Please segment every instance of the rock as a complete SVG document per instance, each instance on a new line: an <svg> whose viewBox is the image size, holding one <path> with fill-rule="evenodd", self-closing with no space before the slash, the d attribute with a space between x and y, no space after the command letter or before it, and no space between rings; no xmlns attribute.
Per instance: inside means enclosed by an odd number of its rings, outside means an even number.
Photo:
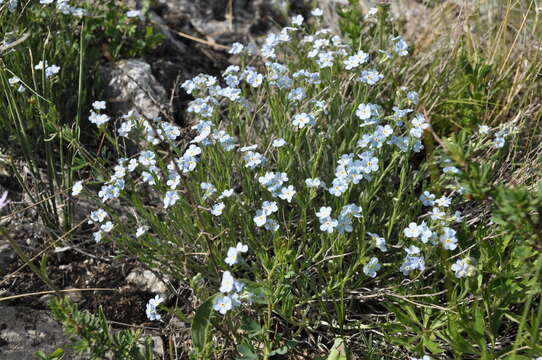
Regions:
<svg viewBox="0 0 542 360"><path fill-rule="evenodd" d="M79 303L83 299L81 291L74 290L76 291L64 292L63 291L62 296L64 296L68 297L71 302L75 303ZM50 301L56 296L53 294L47 294L40 297L39 300L44 306L48 306Z"/></svg>
<svg viewBox="0 0 542 360"><path fill-rule="evenodd" d="M115 115L122 115L132 111L149 119L163 115L167 115L171 113L168 97L165 89L155 78L152 73L150 64L140 59L126 59L102 67L107 83L105 90L106 98L109 107Z"/></svg>
<svg viewBox="0 0 542 360"><path fill-rule="evenodd" d="M10 265L15 261L17 257L15 252L7 241L1 240L0 243L0 274L4 274L8 272L9 265Z"/></svg>
<svg viewBox="0 0 542 360"><path fill-rule="evenodd" d="M149 270L138 268L136 268L129 273L126 279L127 282L135 286L140 290L154 293L166 298L168 294L168 289L165 283L157 277L154 273Z"/></svg>
<svg viewBox="0 0 542 360"><path fill-rule="evenodd" d="M165 353L164 350L164 343L161 337L159 336L154 336L152 337L153 343L153 350L154 358L156 359L162 359Z"/></svg>
<svg viewBox="0 0 542 360"><path fill-rule="evenodd" d="M65 351L69 343L63 334L61 325L57 323L48 311L30 309L26 307L12 306L7 306L0 303L0 341L0 358L3 360L26 360L35 359L34 352L41 351L48 354L58 348L63 348ZM74 360L83 358L71 355L64 358Z"/></svg>

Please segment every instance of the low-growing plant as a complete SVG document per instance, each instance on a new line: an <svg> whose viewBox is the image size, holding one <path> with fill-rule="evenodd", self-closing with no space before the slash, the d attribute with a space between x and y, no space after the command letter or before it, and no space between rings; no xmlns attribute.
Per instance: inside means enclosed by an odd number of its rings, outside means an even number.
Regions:
<svg viewBox="0 0 542 360"><path fill-rule="evenodd" d="M152 339L148 337L140 343L142 332L129 330L112 331L101 307L98 310L98 314L94 315L86 311L82 311L66 297L52 299L49 306L56 319L63 324L64 331L72 343L70 346L76 354L86 355L88 359L101 359L110 358L122 360L150 360L154 359ZM46 360L62 359L65 354L64 350L58 349L46 356L42 351L36 354L39 359Z"/></svg>
<svg viewBox="0 0 542 360"><path fill-rule="evenodd" d="M399 344L412 354L453 354L488 358L511 351L510 345L495 346L514 326L503 316L486 334L485 325L501 307L519 303L521 285L514 298L504 294L512 288L501 288L499 302L490 296L502 280L484 281L493 265L514 272L517 262L490 263L494 247L483 240L487 231L465 222L454 208L462 204L465 190L460 183L463 163L454 164L448 147L439 145L432 136L430 118L418 102L419 94L401 85L409 49L404 39L378 29L389 29L377 21L366 25L373 36L355 46L329 32L294 16L291 26L268 36L256 55L252 49L236 43L229 52L240 57L242 66L228 66L221 79L202 74L182 85L195 98L186 111L195 118L193 138L180 140L181 128L158 119L145 119L129 114L112 124L96 106L89 117L122 154L113 173L97 192L100 207L90 214L90 222L96 224L95 241L112 241L124 255L135 255L143 263L180 282L191 285L201 304L193 319L193 357L203 359L218 358L235 350L241 359L270 358L277 354L296 353L303 332L326 331L328 342L337 336L343 339L360 331L379 333L388 344ZM149 319L160 320L159 308L164 299L157 297L146 306ZM482 146L502 149L509 133L504 130ZM136 154L123 145L129 141L139 147ZM518 339L522 352L536 350ZM341 340L344 356L348 354L348 341ZM368 16L379 16L387 8L381 7ZM88 195L94 196L93 185L87 187ZM476 306L468 307L474 295Z"/></svg>

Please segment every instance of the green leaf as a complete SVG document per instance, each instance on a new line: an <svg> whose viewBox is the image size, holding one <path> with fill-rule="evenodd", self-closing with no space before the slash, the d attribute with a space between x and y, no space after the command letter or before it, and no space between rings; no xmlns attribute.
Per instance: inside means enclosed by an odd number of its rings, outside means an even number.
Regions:
<svg viewBox="0 0 542 360"><path fill-rule="evenodd" d="M199 306L195 314L192 323L192 327L191 331L192 335L192 341L195 348L199 351L203 350L208 340L208 331L212 314L213 308L213 303L216 296L212 296Z"/></svg>
<svg viewBox="0 0 542 360"><path fill-rule="evenodd" d="M328 356L327 360L347 360L346 349L346 347L342 338L336 338L333 346Z"/></svg>
<svg viewBox="0 0 542 360"><path fill-rule="evenodd" d="M297 344L295 341L291 341L291 340L287 342L287 344L270 352L269 354L270 356L277 355L285 355L287 354L289 350L293 349Z"/></svg>
<svg viewBox="0 0 542 360"><path fill-rule="evenodd" d="M240 360L257 360L258 356L254 353L249 345L245 344L241 344L237 346L237 350L241 356L236 359Z"/></svg>
<svg viewBox="0 0 542 360"><path fill-rule="evenodd" d="M242 322L241 329L247 332L248 338L253 338L262 335L264 331L262 327L258 323L253 320L248 318L244 318Z"/></svg>

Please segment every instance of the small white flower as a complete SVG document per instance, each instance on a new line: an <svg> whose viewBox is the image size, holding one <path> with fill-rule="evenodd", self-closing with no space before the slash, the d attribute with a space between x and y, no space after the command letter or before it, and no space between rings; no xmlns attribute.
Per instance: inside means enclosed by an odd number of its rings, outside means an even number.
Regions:
<svg viewBox="0 0 542 360"><path fill-rule="evenodd" d="M379 236L379 235L374 233L368 232L367 234L375 241L375 245L379 250L383 252L387 252L386 242L384 238Z"/></svg>
<svg viewBox="0 0 542 360"><path fill-rule="evenodd" d="M83 189L83 185L82 187L83 181L78 181L74 183L72 189L72 196L76 196L80 194Z"/></svg>
<svg viewBox="0 0 542 360"><path fill-rule="evenodd" d="M138 238L145 234L148 229L148 227L144 226L139 226L136 231L136 235L135 233L136 238Z"/></svg>
<svg viewBox="0 0 542 360"><path fill-rule="evenodd" d="M261 227L264 226L267 220L267 216L265 211L263 210L257 210L256 215L253 219L257 227Z"/></svg>
<svg viewBox="0 0 542 360"><path fill-rule="evenodd" d="M421 230L419 226L416 223L412 222L411 222L408 227L403 230L405 236L411 238L416 238L420 236Z"/></svg>
<svg viewBox="0 0 542 360"><path fill-rule="evenodd" d="M101 225L100 230L104 232L110 232L113 228L113 223L111 221L107 221L107 222Z"/></svg>
<svg viewBox="0 0 542 360"><path fill-rule="evenodd" d="M214 205L211 211L211 214L215 216L219 216L222 214L225 207L225 204L222 202L221 202Z"/></svg>
<svg viewBox="0 0 542 360"><path fill-rule="evenodd" d="M305 180L305 185L306 183L307 187L318 187L322 185L322 183L320 179L318 178L309 178Z"/></svg>
<svg viewBox="0 0 542 360"><path fill-rule="evenodd" d="M295 188L291 185L287 186L289 187L283 187L281 190L281 191L278 196L282 199L287 201L289 204L296 193Z"/></svg>
<svg viewBox="0 0 542 360"><path fill-rule="evenodd" d="M218 199L221 199L231 197L234 193L234 189L226 189L219 195Z"/></svg>
<svg viewBox="0 0 542 360"><path fill-rule="evenodd" d="M130 18L134 18L136 17L142 20L144 19L144 17L143 13L139 10L130 10L126 12L126 16Z"/></svg>
<svg viewBox="0 0 542 360"><path fill-rule="evenodd" d="M267 216L272 214L278 211L278 207L276 202L263 201L265 202L262 203L262 209Z"/></svg>
<svg viewBox="0 0 542 360"><path fill-rule="evenodd" d="M321 207L317 213L316 212L316 216L321 220L330 217L332 210L332 208L330 207Z"/></svg>
<svg viewBox="0 0 542 360"><path fill-rule="evenodd" d="M221 285L219 291L223 293L228 293L232 291L234 287L235 280L231 274L230 271L225 271L223 274Z"/></svg>
<svg viewBox="0 0 542 360"><path fill-rule="evenodd" d="M484 135L489 133L491 129L489 126L485 125L480 125L479 128L479 133Z"/></svg>
<svg viewBox="0 0 542 360"><path fill-rule="evenodd" d="M316 8L312 10L311 13L312 16L319 17L323 15L323 11L319 8Z"/></svg>
<svg viewBox="0 0 542 360"><path fill-rule="evenodd" d="M102 237L102 231L98 231L93 233L93 237L95 241L96 243L97 241L97 243L101 241Z"/></svg>
<svg viewBox="0 0 542 360"><path fill-rule="evenodd" d="M304 19L302 15L298 15L292 18L292 24L297 26L301 26L303 23Z"/></svg>
<svg viewBox="0 0 542 360"><path fill-rule="evenodd" d="M100 110L105 110L106 108L106 102L104 101L94 101L92 104L93 109L97 111Z"/></svg>
<svg viewBox="0 0 542 360"><path fill-rule="evenodd" d="M274 147L281 147L287 144L287 143L284 139L280 138L273 140L272 145Z"/></svg>

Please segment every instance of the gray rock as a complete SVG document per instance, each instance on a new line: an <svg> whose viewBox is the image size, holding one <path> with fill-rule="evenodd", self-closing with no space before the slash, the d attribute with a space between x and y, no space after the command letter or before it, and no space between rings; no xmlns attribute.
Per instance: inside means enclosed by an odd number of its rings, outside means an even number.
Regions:
<svg viewBox="0 0 542 360"><path fill-rule="evenodd" d="M165 114L171 114L167 93L163 86L157 82L151 71L151 66L146 62L140 59L128 59L119 61L103 67L104 74L107 81L107 85L105 91L109 108L117 115L127 114L128 112L132 111L149 119Z"/></svg>
<svg viewBox="0 0 542 360"><path fill-rule="evenodd" d="M151 271L146 269L136 268L129 273L126 279L128 283L133 285L142 291L150 292L166 297L168 296L168 289L165 283L160 279Z"/></svg>
<svg viewBox="0 0 542 360"><path fill-rule="evenodd" d="M62 294L63 296L68 297L70 301L74 303L78 303L82 301L83 297L82 296L82 292L80 291L74 290L76 291L64 292ZM53 294L47 294L40 297L39 300L44 306L48 306L50 301L56 296Z"/></svg>
<svg viewBox="0 0 542 360"><path fill-rule="evenodd" d="M63 334L61 325L57 323L48 311L30 309L26 307L13 306L7 306L0 303L0 358L3 360L25 360L35 359L34 353L38 351L42 351L48 354L58 348L62 348L65 350L69 342ZM65 356L65 360L83 359L72 355Z"/></svg>
<svg viewBox="0 0 542 360"><path fill-rule="evenodd" d="M7 273L9 265L13 263L16 259L17 258L16 254L10 245L7 241L1 240L0 243L0 274L4 274Z"/></svg>

